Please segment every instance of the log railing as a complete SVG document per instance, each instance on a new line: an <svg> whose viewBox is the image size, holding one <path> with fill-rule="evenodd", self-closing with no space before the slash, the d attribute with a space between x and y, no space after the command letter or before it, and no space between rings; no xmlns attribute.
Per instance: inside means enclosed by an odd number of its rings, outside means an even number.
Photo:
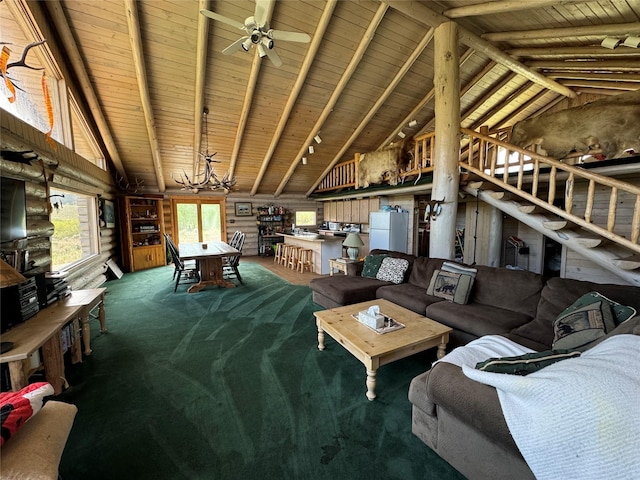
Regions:
<svg viewBox="0 0 640 480"><path fill-rule="evenodd" d="M433 170L432 160L435 144L435 136L434 132L421 135L415 138L415 144L410 156L410 160L400 173L400 177L403 181L410 177L418 177ZM359 188L358 179L358 167L360 154L356 154L354 159L345 161L334 166L321 182L315 192L324 192L349 187Z"/></svg>
<svg viewBox="0 0 640 480"><path fill-rule="evenodd" d="M640 234L640 188L636 186L543 156L469 129L461 129L466 146L461 153L460 165L463 169L563 218L575 224L634 251L640 253L640 246L638 242ZM630 230L628 222L617 221L618 196L624 192L631 197L633 205ZM594 223L594 205L597 191L599 195L608 195L609 199L606 211L606 222ZM587 192L584 208L579 211L574 211L574 196L575 184L579 181L587 183ZM564 208L556 205L556 191L564 185Z"/></svg>

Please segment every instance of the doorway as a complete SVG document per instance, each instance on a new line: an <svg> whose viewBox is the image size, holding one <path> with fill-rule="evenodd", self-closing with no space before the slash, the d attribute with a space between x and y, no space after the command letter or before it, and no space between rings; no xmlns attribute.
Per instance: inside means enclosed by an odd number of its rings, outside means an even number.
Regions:
<svg viewBox="0 0 640 480"><path fill-rule="evenodd" d="M186 199L174 198L172 201L172 208L174 223L173 228L175 244L184 243L212 242L217 241L226 240L225 201L224 199Z"/></svg>

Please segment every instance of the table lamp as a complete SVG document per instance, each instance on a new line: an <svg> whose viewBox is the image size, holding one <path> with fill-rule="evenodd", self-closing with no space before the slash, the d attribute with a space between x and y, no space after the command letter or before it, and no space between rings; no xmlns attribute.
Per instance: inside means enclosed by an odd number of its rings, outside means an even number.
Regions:
<svg viewBox="0 0 640 480"><path fill-rule="evenodd" d="M27 280L24 276L11 266L4 260L0 258L0 288L13 286L24 282ZM14 347L12 342L0 342L0 353L4 353Z"/></svg>
<svg viewBox="0 0 640 480"><path fill-rule="evenodd" d="M363 246L364 244L360 237L357 233L349 233L346 238L342 245L347 247L347 252L349 257L351 261L356 261L358 256L358 247Z"/></svg>

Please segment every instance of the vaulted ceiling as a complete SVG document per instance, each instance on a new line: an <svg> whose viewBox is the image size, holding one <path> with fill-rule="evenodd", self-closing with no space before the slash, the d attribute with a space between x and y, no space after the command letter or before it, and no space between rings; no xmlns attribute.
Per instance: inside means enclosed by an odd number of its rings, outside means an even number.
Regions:
<svg viewBox="0 0 640 480"><path fill-rule="evenodd" d="M87 97L113 166L129 179L143 180L147 192L169 192L180 187L173 179L203 168L197 152L216 152L216 173L229 172L238 178L233 194L310 194L333 164L398 140L399 130L409 137L434 129L434 26L450 20L459 24L460 85L462 124L468 128L506 126L548 109L562 99L584 94L610 95L640 88L640 49L622 45L614 50L600 46L605 37L640 36L640 0L576 0L420 1L391 0L385 4L377 1L283 0L263 3L272 29L307 33L312 38L308 44L275 40L275 47L284 65L277 67L267 57L261 58L256 47L224 56L223 50L245 34L241 29L198 13L204 8L242 23L256 10L256 2L247 0L66 0L45 2L52 23L59 36ZM204 137L203 109L209 110ZM312 140L319 133L321 144Z"/></svg>

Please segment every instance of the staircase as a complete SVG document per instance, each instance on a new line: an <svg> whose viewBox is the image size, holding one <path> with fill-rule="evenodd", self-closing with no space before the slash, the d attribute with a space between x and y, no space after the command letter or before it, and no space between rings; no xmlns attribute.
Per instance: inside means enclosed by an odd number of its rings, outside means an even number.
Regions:
<svg viewBox="0 0 640 480"><path fill-rule="evenodd" d="M503 211L521 222L566 246L634 285L640 286L640 188L636 186L549 158L511 145L502 140L504 132L482 134L468 129L462 129L464 143L460 163L461 168L472 175L460 186L464 191ZM564 185L564 196L556 199L556 192L561 190ZM619 211L623 206L628 209L622 220ZM585 194L576 196L576 188L586 189ZM597 204L602 204L603 199L609 208L593 208Z"/></svg>

